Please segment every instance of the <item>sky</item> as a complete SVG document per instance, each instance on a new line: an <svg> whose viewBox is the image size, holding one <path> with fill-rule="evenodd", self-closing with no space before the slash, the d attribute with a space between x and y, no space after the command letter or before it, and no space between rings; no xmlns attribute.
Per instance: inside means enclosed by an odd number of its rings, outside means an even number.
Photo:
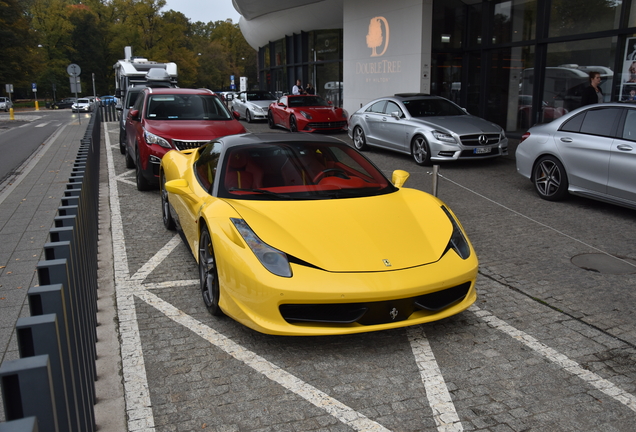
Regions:
<svg viewBox="0 0 636 432"><path fill-rule="evenodd" d="M232 0L166 0L166 5L161 11L175 10L182 13L193 22L201 21L205 23L212 21L226 20L227 18L231 18L234 24L238 23L239 15L232 5Z"/></svg>

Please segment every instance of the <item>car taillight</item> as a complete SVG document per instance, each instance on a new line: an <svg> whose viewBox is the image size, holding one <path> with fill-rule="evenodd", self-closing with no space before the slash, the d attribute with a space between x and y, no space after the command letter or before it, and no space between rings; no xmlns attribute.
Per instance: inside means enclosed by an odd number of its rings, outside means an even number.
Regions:
<svg viewBox="0 0 636 432"><path fill-rule="evenodd" d="M528 132L527 132L523 134L519 143L520 143L527 139L531 134Z"/></svg>

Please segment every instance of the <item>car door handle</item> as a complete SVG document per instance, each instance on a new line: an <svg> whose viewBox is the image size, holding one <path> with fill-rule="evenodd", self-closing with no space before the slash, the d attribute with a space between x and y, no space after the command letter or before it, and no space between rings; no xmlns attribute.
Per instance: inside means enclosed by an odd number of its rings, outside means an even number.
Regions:
<svg viewBox="0 0 636 432"><path fill-rule="evenodd" d="M387 121L387 117L384 117L383 116L382 121L386 122Z"/></svg>
<svg viewBox="0 0 636 432"><path fill-rule="evenodd" d="M617 149L623 151L631 151L633 150L632 146L624 144L621 144L617 146Z"/></svg>
<svg viewBox="0 0 636 432"><path fill-rule="evenodd" d="M570 143L573 141L572 138L568 137L563 137L559 139L563 142Z"/></svg>

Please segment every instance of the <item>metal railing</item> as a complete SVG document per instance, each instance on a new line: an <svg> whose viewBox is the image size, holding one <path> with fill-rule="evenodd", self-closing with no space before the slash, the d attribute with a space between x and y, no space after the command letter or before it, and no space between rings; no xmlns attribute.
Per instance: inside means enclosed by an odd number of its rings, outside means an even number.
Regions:
<svg viewBox="0 0 636 432"><path fill-rule="evenodd" d="M30 288L27 294L31 317L19 318L15 326L20 358L12 361L4 361L0 367L0 380L5 408L6 423L0 423L0 432L66 432L90 432L95 430L96 331L97 293L97 258L101 121L103 111L110 115L110 111L98 109L92 115L83 138L52 227L49 232L49 242L44 245L43 260L36 264L39 286Z"/></svg>

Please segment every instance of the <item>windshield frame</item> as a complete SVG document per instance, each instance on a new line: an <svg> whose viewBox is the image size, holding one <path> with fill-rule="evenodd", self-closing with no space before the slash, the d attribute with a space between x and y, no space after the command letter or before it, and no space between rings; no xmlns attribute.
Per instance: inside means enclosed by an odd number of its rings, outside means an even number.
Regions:
<svg viewBox="0 0 636 432"><path fill-rule="evenodd" d="M231 146L224 151L219 164L214 192L220 198L251 200L284 201L334 199L367 197L395 192L397 189L378 167L358 151L344 143L316 141L314 142L275 142L259 143ZM202 158L208 150L203 149Z"/></svg>

